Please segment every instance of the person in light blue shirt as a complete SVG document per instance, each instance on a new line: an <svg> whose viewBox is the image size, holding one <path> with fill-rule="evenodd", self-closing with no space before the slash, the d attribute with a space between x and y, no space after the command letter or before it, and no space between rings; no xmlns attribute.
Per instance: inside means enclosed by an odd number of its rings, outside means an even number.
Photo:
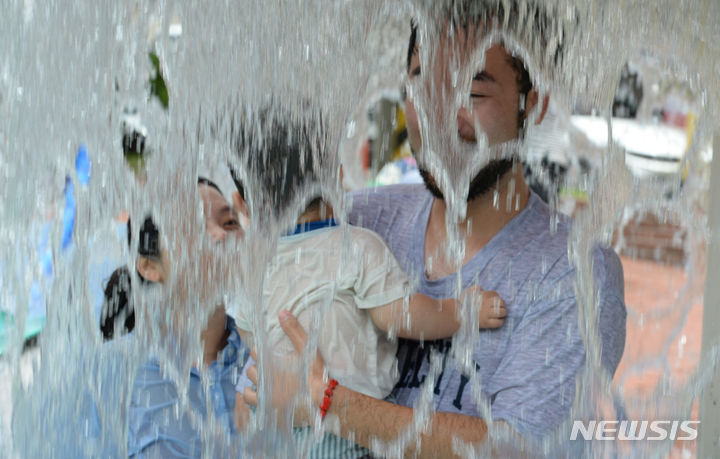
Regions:
<svg viewBox="0 0 720 459"><path fill-rule="evenodd" d="M173 381L163 374L163 369L159 362L151 361L139 367L135 376L129 404L128 443L128 456L140 458L161 457L200 457L203 450L203 438L193 424L193 417L197 416L204 421L211 411L217 423L229 434L235 433L233 414L237 368L247 359L247 349L243 344L236 330L235 323L231 317L224 314L224 308L218 308L218 314L224 315L225 346L220 350L219 356L201 371L196 368L191 369L185 414L176 419L181 402L177 387ZM207 390L204 386L204 378L208 383Z"/></svg>
<svg viewBox="0 0 720 459"><path fill-rule="evenodd" d="M183 405L176 383L166 375L161 361L151 359L137 368L130 393L128 408L128 456L141 458L160 457L200 457L206 446L197 426L198 421L202 423L211 415L224 436L235 434L232 412L234 405L238 369L248 357L248 350L243 344L237 332L234 319L226 314L224 306L218 306L211 315L201 335L204 344L202 369L191 368L186 398L187 404ZM126 268L121 268L118 275L113 277L105 292L106 301L102 324L105 337L110 339L132 329L134 325L134 309L131 304L130 286L131 278ZM223 242L228 235L236 235L241 231L235 211L230 207L217 186L209 180L200 179L199 190L202 197L208 235L216 242ZM139 256L136 267L143 284L165 282L169 274L159 243L159 231L148 217L140 228ZM133 321L127 320L132 315Z"/></svg>

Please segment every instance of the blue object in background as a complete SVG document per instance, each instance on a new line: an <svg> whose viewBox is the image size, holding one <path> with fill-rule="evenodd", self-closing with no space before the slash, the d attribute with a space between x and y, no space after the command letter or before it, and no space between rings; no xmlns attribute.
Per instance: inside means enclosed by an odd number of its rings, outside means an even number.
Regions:
<svg viewBox="0 0 720 459"><path fill-rule="evenodd" d="M31 285L29 308L24 331L24 338L28 339L37 335L45 325L46 315L46 303L40 281L36 279ZM61 247L63 252L72 247L72 238L76 216L76 202L74 192L74 185L70 176L66 176L64 192L65 202L62 218L62 232ZM49 222L43 225L40 236L40 240L37 247L37 252L41 267L42 274L46 281L52 281L53 273L53 262L52 251L49 243L51 225ZM88 186L91 175L91 161L85 144L80 144L75 160L75 167L77 179L81 186ZM8 332L14 323L14 311L6 311L0 310L0 355L5 351L8 339Z"/></svg>
<svg viewBox="0 0 720 459"><path fill-rule="evenodd" d="M51 226L51 222L44 222L40 230L40 238L37 248L37 255L40 262L42 275L40 279L34 279L31 286L28 312L25 323L24 338L26 340L38 335L44 326L46 321L46 305L45 298L42 287L43 284L51 282L53 277L52 254L49 241ZM0 308L0 355L2 355L7 347L10 335L10 331L15 325L15 308L6 309Z"/></svg>
<svg viewBox="0 0 720 459"><path fill-rule="evenodd" d="M88 153L85 144L80 144L76 157L75 166L77 176L78 180L81 185L88 185L91 175L91 161Z"/></svg>
<svg viewBox="0 0 720 459"><path fill-rule="evenodd" d="M51 279L53 274L53 265L52 252L49 241L50 237L51 224L47 222L43 224L41 230L40 241L37 247L37 252L40 262L43 275L48 279Z"/></svg>
<svg viewBox="0 0 720 459"><path fill-rule="evenodd" d="M62 248L64 250L71 246L76 214L76 203L74 193L74 185L70 177L67 175L66 180L64 193L65 197L65 205L63 213ZM85 144L80 144L76 157L75 162L76 175L80 184L84 186L88 186L91 175L91 161Z"/></svg>
<svg viewBox="0 0 720 459"><path fill-rule="evenodd" d="M65 197L65 206L63 212L61 248L64 250L68 248L72 242L72 236L76 214L76 204L74 194L74 186L70 177L67 175L66 180L64 193Z"/></svg>

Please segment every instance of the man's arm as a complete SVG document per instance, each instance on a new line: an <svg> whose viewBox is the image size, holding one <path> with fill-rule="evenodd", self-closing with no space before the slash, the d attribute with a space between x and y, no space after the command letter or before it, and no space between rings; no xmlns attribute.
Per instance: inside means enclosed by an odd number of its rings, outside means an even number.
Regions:
<svg viewBox="0 0 720 459"><path fill-rule="evenodd" d="M400 434L411 426L414 420L414 413L412 409L387 402L338 386L334 392L329 414L337 416L340 421L340 432L334 432L371 450L373 438L388 442L396 440ZM410 442L404 454L423 458L446 457L454 457L453 448L454 437L475 444L483 442L487 434L487 425L483 419L461 414L438 412L434 414L431 428L428 434L421 436L421 451L414 451L416 442ZM280 316L280 324L298 352L302 352L305 346L307 337L299 322L288 311L281 311ZM314 406L320 406L327 383L323 381L324 364L318 355L309 372L308 379ZM248 388L242 395L247 404L257 405L257 394ZM257 371L252 367L248 372L248 378L257 382Z"/></svg>
<svg viewBox="0 0 720 459"><path fill-rule="evenodd" d="M388 443L394 441L413 423L414 417L413 409L370 397L338 385L334 392L329 414L338 416L340 420L340 431L335 433L345 438L350 438L361 446L371 449L373 437ZM416 442L410 441L405 452L406 456L425 458L437 458L456 457L453 451L453 439L458 438L465 442L477 444L485 440L487 433L487 426L483 419L461 414L442 412L436 412L433 417L432 425L428 434L421 436L421 451L415 451Z"/></svg>

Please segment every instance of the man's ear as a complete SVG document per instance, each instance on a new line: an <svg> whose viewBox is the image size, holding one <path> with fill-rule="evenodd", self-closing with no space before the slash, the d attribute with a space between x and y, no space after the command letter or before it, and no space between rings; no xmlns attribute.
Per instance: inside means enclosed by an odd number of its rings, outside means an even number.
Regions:
<svg viewBox="0 0 720 459"><path fill-rule="evenodd" d="M246 202L242 197L239 192L235 191L232 195L233 204L236 210L246 216L249 216L249 209Z"/></svg>
<svg viewBox="0 0 720 459"><path fill-rule="evenodd" d="M139 256L136 263L136 268L139 274L146 280L155 283L160 283L164 281L162 270L160 263L147 257Z"/></svg>
<svg viewBox="0 0 720 459"><path fill-rule="evenodd" d="M526 118L532 110L538 105L539 95L537 91L533 89L534 90L529 91L525 103L525 114ZM546 94L543 98L539 116L535 122L536 126L540 124L546 115L549 105L549 94Z"/></svg>
<svg viewBox="0 0 720 459"><path fill-rule="evenodd" d="M344 173L343 166L344 165L340 164L339 169L339 175L338 180L339 178L339 183L340 187L344 189Z"/></svg>

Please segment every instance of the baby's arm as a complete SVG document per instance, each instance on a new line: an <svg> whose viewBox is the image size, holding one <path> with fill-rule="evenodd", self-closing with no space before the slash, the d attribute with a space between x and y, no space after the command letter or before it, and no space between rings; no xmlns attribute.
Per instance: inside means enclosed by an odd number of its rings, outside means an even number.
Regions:
<svg viewBox="0 0 720 459"><path fill-rule="evenodd" d="M417 340L433 340L450 337L459 329L458 310L464 298L469 295L475 295L480 297L478 312L480 328L496 328L502 326L506 312L503 301L496 292L484 291L478 287L471 287L462 291L461 300L449 299L437 300L422 294L416 294L410 297L408 311L410 316L408 321L403 311L403 300L401 299L383 306L369 309L371 317L378 328L385 332L396 331L398 337Z"/></svg>
<svg viewBox="0 0 720 459"><path fill-rule="evenodd" d="M479 292L482 296L481 301L481 305L478 311L478 322L479 328L499 328L504 324L504 320L507 315L505 304L501 297L495 291L485 291L479 290ZM470 288L465 291L466 293Z"/></svg>
<svg viewBox="0 0 720 459"><path fill-rule="evenodd" d="M403 311L404 300L400 299L386 305L369 309L372 320L379 329L385 332L396 331L399 338L434 340L451 336L459 329L460 323L456 317L456 300L452 299L436 300L422 294L414 294L409 301L409 321Z"/></svg>

